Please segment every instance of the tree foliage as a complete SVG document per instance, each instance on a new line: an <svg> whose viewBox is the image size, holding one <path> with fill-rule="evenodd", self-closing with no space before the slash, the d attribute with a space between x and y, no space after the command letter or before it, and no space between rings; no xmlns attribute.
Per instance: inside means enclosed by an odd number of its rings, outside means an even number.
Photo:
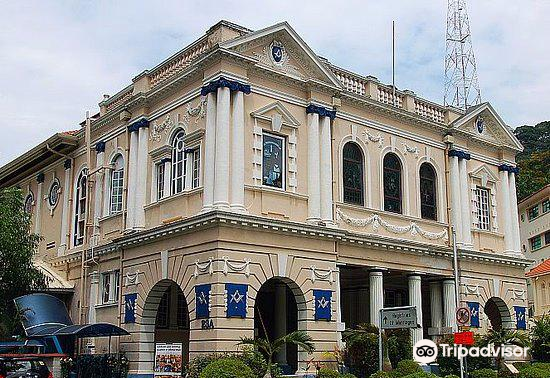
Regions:
<svg viewBox="0 0 550 378"><path fill-rule="evenodd" d="M45 284L44 276L32 265L32 259L40 240L39 236L30 232L31 218L23 209L23 198L21 190L16 188L0 189L0 338L7 338L20 331L20 320L14 306L13 299L32 290L43 288Z"/></svg>
<svg viewBox="0 0 550 378"><path fill-rule="evenodd" d="M519 200L525 198L550 183L550 169L547 168L550 166L550 121L546 121L533 126L520 126L515 129L514 133L524 147L524 151L517 155L518 165L520 169L520 173L517 179L517 194Z"/></svg>
<svg viewBox="0 0 550 378"><path fill-rule="evenodd" d="M530 329L531 343L531 352L533 359L538 361L545 362L550 362L550 315L544 315L538 319L534 319L534 326Z"/></svg>

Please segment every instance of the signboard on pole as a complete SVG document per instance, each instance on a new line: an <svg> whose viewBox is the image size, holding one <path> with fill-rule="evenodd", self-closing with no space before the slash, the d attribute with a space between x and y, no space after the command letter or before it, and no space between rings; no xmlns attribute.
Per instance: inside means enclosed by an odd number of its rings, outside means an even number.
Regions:
<svg viewBox="0 0 550 378"><path fill-rule="evenodd" d="M155 378L169 378L182 375L182 369L183 365L182 356L182 351L183 347L182 343L157 343L155 346L155 361L154 374Z"/></svg>
<svg viewBox="0 0 550 378"><path fill-rule="evenodd" d="M461 307L456 310L456 318L458 325L464 325L469 324L470 318L470 312L469 308L465 307Z"/></svg>
<svg viewBox="0 0 550 378"><path fill-rule="evenodd" d="M402 307L385 308L381 309L380 320L382 329L393 329L414 328L418 328L416 308L415 306L406 306Z"/></svg>
<svg viewBox="0 0 550 378"><path fill-rule="evenodd" d="M454 344L461 345L471 346L474 345L474 336L473 332L472 332L466 331L468 332L458 332L454 333Z"/></svg>

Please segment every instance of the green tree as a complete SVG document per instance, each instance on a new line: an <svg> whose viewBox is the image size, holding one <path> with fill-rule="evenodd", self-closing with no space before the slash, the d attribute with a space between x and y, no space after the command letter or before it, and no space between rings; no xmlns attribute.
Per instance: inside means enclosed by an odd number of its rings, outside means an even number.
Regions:
<svg viewBox="0 0 550 378"><path fill-rule="evenodd" d="M491 344L497 347L501 345L514 345L522 347L525 347L529 345L529 336L527 333L520 331L501 328L502 329L496 330L491 329L488 333L481 337L480 342L480 346L487 346ZM502 364L503 360L499 353L499 355L496 359L496 365L499 370L505 370Z"/></svg>
<svg viewBox="0 0 550 378"><path fill-rule="evenodd" d="M267 370L264 378L271 378L271 371L273 364L273 358L275 354L288 344L293 344L298 346L308 353L311 353L315 351L313 340L305 331L294 331L289 334L271 341L267 338L248 338L250 337L241 338L239 345L249 345L261 351L267 358Z"/></svg>
<svg viewBox="0 0 550 378"><path fill-rule="evenodd" d="M534 319L534 326L531 328L530 333L532 346L531 347L531 352L533 359L543 362L550 362L550 315L544 315L538 319Z"/></svg>
<svg viewBox="0 0 550 378"><path fill-rule="evenodd" d="M14 305L13 299L32 290L43 288L45 284L44 276L32 265L32 259L40 240L39 236L30 232L31 218L23 209L23 198L21 190L16 188L0 189L0 338L8 338L15 334L22 331L20 327L20 317L17 313Z"/></svg>

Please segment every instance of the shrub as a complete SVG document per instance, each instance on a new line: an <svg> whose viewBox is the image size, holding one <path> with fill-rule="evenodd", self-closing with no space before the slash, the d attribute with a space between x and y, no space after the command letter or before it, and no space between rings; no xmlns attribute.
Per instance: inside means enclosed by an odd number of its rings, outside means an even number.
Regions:
<svg viewBox="0 0 550 378"><path fill-rule="evenodd" d="M443 378L460 378L459 376L452 374L448 374L450 375L447 375Z"/></svg>
<svg viewBox="0 0 550 378"><path fill-rule="evenodd" d="M519 367L519 371L518 378L550 378L550 363L534 363L530 365L529 364L525 364Z"/></svg>
<svg viewBox="0 0 550 378"><path fill-rule="evenodd" d="M199 378L201 372L212 362L223 358L223 355L219 354L209 354L207 355L199 355L196 357L189 363L188 378Z"/></svg>
<svg viewBox="0 0 550 378"><path fill-rule="evenodd" d="M484 369L475 370L470 372L469 375L470 378L498 378L498 376L497 371L488 368L484 368Z"/></svg>
<svg viewBox="0 0 550 378"><path fill-rule="evenodd" d="M202 371L212 362L222 359L231 358L239 360L249 367L250 367L254 374L254 378L263 378L266 372L267 366L267 362L262 354L249 348L245 348L242 353L228 354L217 353L204 355L199 355L192 360L189 365L187 378L199 378ZM272 378L277 378L281 376L280 368L273 364L271 371Z"/></svg>
<svg viewBox="0 0 550 378"><path fill-rule="evenodd" d="M397 368L392 372L394 377L402 377L416 373L424 372L423 371L421 367L420 367L418 363L413 360L402 360L397 364Z"/></svg>
<svg viewBox="0 0 550 378"><path fill-rule="evenodd" d="M432 373L427 372L423 371L419 371L411 374L406 375L402 378L439 378L438 376Z"/></svg>
<svg viewBox="0 0 550 378"><path fill-rule="evenodd" d="M530 333L532 345L531 348L531 354L534 360L548 362L550 362L550 315L545 315L540 318L534 321L534 325L531 329Z"/></svg>
<svg viewBox="0 0 550 378"><path fill-rule="evenodd" d="M341 373L340 378L357 378L356 376L350 373L344 373L346 374L342 374Z"/></svg>
<svg viewBox="0 0 550 378"><path fill-rule="evenodd" d="M386 330L387 338L387 344L388 356L390 361L393 368L396 368L399 361L408 359L412 359L412 345L409 330L405 329L400 329L396 330Z"/></svg>
<svg viewBox="0 0 550 378"><path fill-rule="evenodd" d="M391 378L392 376L391 374L385 371L379 371L377 372L372 374L369 378Z"/></svg>
<svg viewBox="0 0 550 378"><path fill-rule="evenodd" d="M346 348L344 352L345 357L344 359L345 365L350 368L350 372L360 378L368 377L378 370L378 328L370 324L363 324L352 330L347 330L344 334L344 340L346 343Z"/></svg>
<svg viewBox="0 0 550 378"><path fill-rule="evenodd" d="M321 368L318 372L316 378L340 378L340 374L336 371L326 368Z"/></svg>
<svg viewBox="0 0 550 378"><path fill-rule="evenodd" d="M234 358L224 358L212 362L200 373L199 378L255 378L254 374L251 368L249 367L243 362Z"/></svg>

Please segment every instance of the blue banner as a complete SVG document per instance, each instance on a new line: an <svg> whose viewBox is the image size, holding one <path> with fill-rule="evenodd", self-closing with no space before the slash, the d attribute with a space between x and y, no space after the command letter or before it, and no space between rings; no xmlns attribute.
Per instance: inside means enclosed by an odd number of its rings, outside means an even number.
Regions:
<svg viewBox="0 0 550 378"><path fill-rule="evenodd" d="M124 323L128 324L131 323L135 323L136 318L135 317L135 312L137 296L137 293L132 293L128 294L125 294L124 298L125 302L125 308Z"/></svg>
<svg viewBox="0 0 550 378"><path fill-rule="evenodd" d="M242 318L246 318L247 308L247 292L248 286L245 284L234 284L226 283L226 315L228 318L235 317Z"/></svg>
<svg viewBox="0 0 550 378"><path fill-rule="evenodd" d="M199 285L195 286L196 302L196 319L204 319L210 317L210 302L211 284L205 284L203 285Z"/></svg>
<svg viewBox="0 0 550 378"><path fill-rule="evenodd" d="M525 330L526 328L526 307L518 306L514 306L514 309L516 317L516 328L519 330Z"/></svg>
<svg viewBox="0 0 550 378"><path fill-rule="evenodd" d="M332 291L328 290L313 290L314 299L315 303L315 320L326 320L331 321L331 305Z"/></svg>
<svg viewBox="0 0 550 378"><path fill-rule="evenodd" d="M468 307L470 311L470 326L473 327L480 327L479 307L479 303L477 302L467 302Z"/></svg>

